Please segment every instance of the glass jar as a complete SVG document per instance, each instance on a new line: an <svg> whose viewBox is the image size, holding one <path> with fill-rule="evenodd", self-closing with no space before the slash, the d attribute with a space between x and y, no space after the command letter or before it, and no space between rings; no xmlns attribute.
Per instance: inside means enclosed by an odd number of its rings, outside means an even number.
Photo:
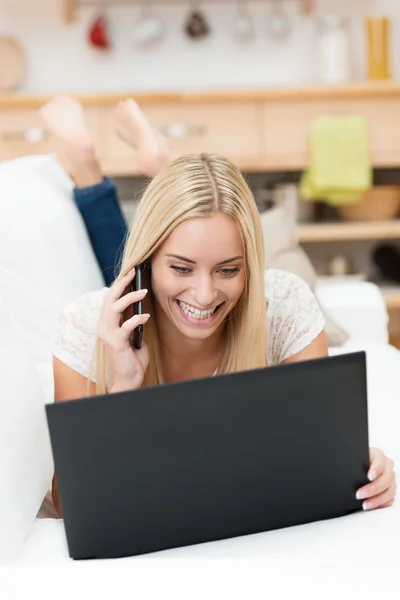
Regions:
<svg viewBox="0 0 400 600"><path fill-rule="evenodd" d="M351 78L350 49L348 30L346 20L337 15L329 13L321 16L318 21L316 61L317 61L316 74L318 82L330 84L336 84L348 82Z"/></svg>

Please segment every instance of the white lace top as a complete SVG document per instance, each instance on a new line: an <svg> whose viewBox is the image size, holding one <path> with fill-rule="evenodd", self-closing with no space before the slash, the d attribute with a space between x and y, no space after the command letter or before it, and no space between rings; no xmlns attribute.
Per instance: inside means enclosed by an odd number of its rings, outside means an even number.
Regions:
<svg viewBox="0 0 400 600"><path fill-rule="evenodd" d="M282 271L270 269L265 272L265 280L267 320L267 364L276 365L299 352L309 345L324 328L324 320L317 301L308 286L296 275ZM98 323L102 304L109 288L102 288L101 290L87 293L67 305L62 312L55 333L53 353L62 362L82 375L94 381L94 367L92 361L97 334Z"/></svg>

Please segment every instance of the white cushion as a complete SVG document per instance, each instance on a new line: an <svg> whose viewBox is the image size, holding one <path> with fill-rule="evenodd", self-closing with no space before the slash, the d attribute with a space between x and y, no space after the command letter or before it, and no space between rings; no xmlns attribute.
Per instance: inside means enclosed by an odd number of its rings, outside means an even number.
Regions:
<svg viewBox="0 0 400 600"><path fill-rule="evenodd" d="M388 313L383 296L377 285L370 282L354 279L350 276L338 277L320 277L317 282L315 292L320 301L338 323L349 332L351 338L358 341L371 343L387 344L389 339L388 330Z"/></svg>
<svg viewBox="0 0 400 600"><path fill-rule="evenodd" d="M44 407L45 401L51 402L53 397L53 382L51 361L53 330L61 310L67 303L85 292L101 288L104 283L83 222L73 198L73 186L54 156L35 156L13 160L0 165L0 355L1 361L0 390L0 560L11 559L17 554L51 484L53 465Z"/></svg>
<svg viewBox="0 0 400 600"><path fill-rule="evenodd" d="M3 163L0 168L0 208L1 212L0 229L0 264L21 277L26 285L34 288L51 312L48 317L52 318L69 301L88 291L98 289L105 284L91 246L83 221L74 201L72 193L73 183L63 170L55 157L51 155L40 156L26 157Z"/></svg>
<svg viewBox="0 0 400 600"><path fill-rule="evenodd" d="M72 192L73 184L54 156L46 155L21 158L0 164L0 287L25 331L36 363L47 363L51 360L52 332L62 308L70 301L88 291L99 289L105 284L91 246L83 221L74 201ZM45 368L45 384L49 390L49 377Z"/></svg>
<svg viewBox="0 0 400 600"><path fill-rule="evenodd" d="M44 407L45 399L38 373L22 328L6 303L4 295L0 293L0 436L0 562L15 560L19 554L44 498L50 486L53 472L53 462Z"/></svg>

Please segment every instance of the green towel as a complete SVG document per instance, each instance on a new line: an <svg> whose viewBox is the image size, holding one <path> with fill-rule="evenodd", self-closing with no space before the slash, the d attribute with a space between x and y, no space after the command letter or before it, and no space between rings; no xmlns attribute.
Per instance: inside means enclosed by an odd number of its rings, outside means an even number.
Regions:
<svg viewBox="0 0 400 600"><path fill-rule="evenodd" d="M315 118L311 126L310 153L310 162L309 169L304 172L301 179L300 190L302 197L309 200L323 200L332 205L358 203L372 184L372 170L368 150L367 127L365 119L361 117L326 117Z"/></svg>

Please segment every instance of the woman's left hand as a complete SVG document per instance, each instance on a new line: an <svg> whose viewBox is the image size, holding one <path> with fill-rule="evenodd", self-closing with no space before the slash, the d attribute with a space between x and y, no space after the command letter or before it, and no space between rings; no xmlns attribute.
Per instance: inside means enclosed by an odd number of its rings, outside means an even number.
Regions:
<svg viewBox="0 0 400 600"><path fill-rule="evenodd" d="M394 469L394 463L392 459L385 456L379 449L370 448L370 460L371 462L367 477L372 482L364 486L357 491L357 499L364 500L363 505L363 510L368 510L388 507L392 505L394 501L396 492L396 481Z"/></svg>

